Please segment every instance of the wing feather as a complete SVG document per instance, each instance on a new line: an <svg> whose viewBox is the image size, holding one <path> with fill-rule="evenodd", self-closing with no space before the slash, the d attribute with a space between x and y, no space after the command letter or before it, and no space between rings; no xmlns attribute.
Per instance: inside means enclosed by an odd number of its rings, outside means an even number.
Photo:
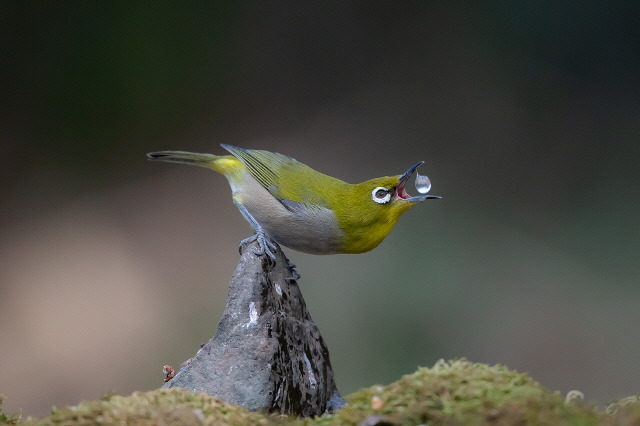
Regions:
<svg viewBox="0 0 640 426"><path fill-rule="evenodd" d="M245 166L249 172L262 186L271 191L273 189L280 187L280 181L276 171L285 164L296 160L282 154L261 150L253 150L236 147L230 145L222 144L221 146L230 152L240 160Z"/></svg>
<svg viewBox="0 0 640 426"><path fill-rule="evenodd" d="M342 187L348 184L337 179L318 172L288 156L270 151L246 149L224 144L220 145L227 150L241 161L255 180L265 188L292 213L299 213L305 210L314 211L319 207L327 209L332 209L327 200L329 195L337 192L338 187ZM301 176L305 176L304 182L300 182Z"/></svg>

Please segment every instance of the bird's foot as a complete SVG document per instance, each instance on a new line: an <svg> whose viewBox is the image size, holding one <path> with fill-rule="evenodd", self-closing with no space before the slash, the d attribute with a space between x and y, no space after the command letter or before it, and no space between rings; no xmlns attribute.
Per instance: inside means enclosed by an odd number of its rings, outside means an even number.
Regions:
<svg viewBox="0 0 640 426"><path fill-rule="evenodd" d="M301 278L301 276L296 270L296 265L292 263L289 259L285 257L286 262L289 269L292 273L292 275L289 279L291 282L296 281Z"/></svg>
<svg viewBox="0 0 640 426"><path fill-rule="evenodd" d="M242 247L247 244L257 241L259 245L259 250L253 250L254 254L258 256L265 254L273 261L275 261L276 257L275 253L277 249L276 243L266 236L265 232L258 222L251 214L244 205L238 202L234 201L234 203L245 218L251 225L255 232L255 234L241 241L239 248L240 253L242 254Z"/></svg>
<svg viewBox="0 0 640 426"><path fill-rule="evenodd" d="M259 246L259 250L253 250L253 253L257 256L261 256L265 254L270 258L275 261L276 257L275 253L277 249L276 244L268 238L264 232L262 231L242 240L240 243L239 250L242 254L242 248L246 245L257 241Z"/></svg>

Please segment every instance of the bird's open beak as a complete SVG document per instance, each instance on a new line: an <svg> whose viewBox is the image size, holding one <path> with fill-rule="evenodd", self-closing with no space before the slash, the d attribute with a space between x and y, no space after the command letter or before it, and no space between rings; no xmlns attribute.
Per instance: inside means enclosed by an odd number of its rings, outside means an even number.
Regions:
<svg viewBox="0 0 640 426"><path fill-rule="evenodd" d="M405 186L407 182L420 165L422 165L425 161L421 161L410 167L404 174L399 177L398 183L396 187L396 196L408 202L418 202L423 201L427 199L439 199L443 197L432 195L428 195L410 196L406 191Z"/></svg>

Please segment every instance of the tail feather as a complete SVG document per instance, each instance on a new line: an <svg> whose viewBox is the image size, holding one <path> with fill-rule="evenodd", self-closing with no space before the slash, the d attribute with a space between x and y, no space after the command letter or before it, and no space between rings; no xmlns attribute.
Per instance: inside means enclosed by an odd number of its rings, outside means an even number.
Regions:
<svg viewBox="0 0 640 426"><path fill-rule="evenodd" d="M147 154L148 159L152 161L159 161L195 165L208 168L225 175L235 175L245 169L241 162L235 157L231 155L217 155L201 153L196 153L181 151L160 151L158 152L152 152Z"/></svg>
<svg viewBox="0 0 640 426"><path fill-rule="evenodd" d="M152 161L161 161L196 165L206 167L210 167L211 163L220 157L212 154L196 153L181 151L161 151L157 152L152 152L147 154L148 159Z"/></svg>

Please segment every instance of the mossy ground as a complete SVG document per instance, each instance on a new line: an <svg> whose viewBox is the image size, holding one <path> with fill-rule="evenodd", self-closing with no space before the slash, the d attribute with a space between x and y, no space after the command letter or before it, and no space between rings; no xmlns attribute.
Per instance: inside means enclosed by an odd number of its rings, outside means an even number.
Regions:
<svg viewBox="0 0 640 426"><path fill-rule="evenodd" d="M348 404L333 414L310 419L301 419L250 412L243 408L229 404L210 396L179 389L161 389L145 392L136 392L129 396L107 396L97 401L81 402L77 406L53 409L50 416L39 419L24 419L0 413L0 424L49 425L90 425L94 424L163 425L365 425L539 425L629 425L640 424L640 398L629 397L610 405L605 413L583 403L579 398L567 398L543 388L526 374L515 372L503 366L492 366L459 360L449 362L440 361L431 368L422 368L387 386L374 386L357 392L347 397Z"/></svg>

